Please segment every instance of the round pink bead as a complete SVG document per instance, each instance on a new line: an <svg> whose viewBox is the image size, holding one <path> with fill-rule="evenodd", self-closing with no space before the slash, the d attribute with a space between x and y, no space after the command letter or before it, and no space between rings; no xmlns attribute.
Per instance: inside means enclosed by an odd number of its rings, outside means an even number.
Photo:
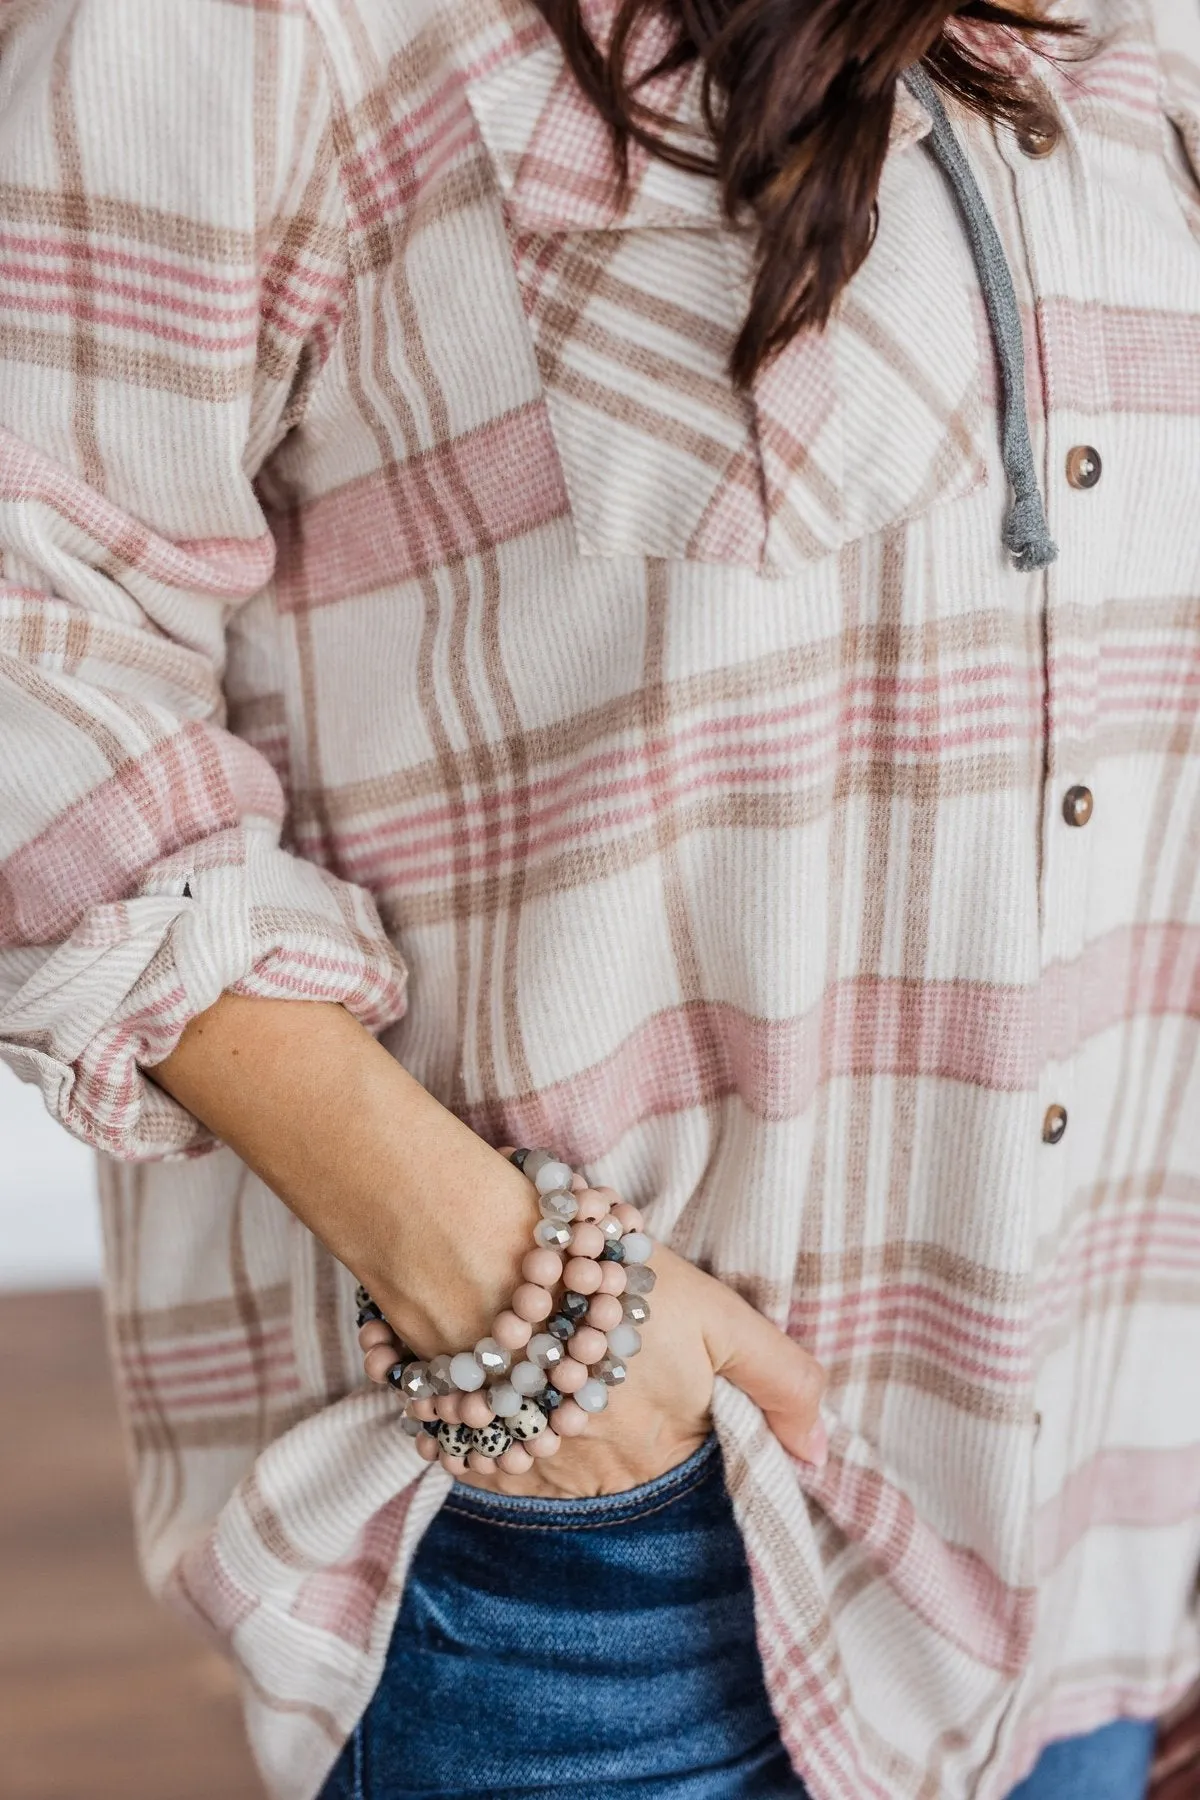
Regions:
<svg viewBox="0 0 1200 1800"><path fill-rule="evenodd" d="M423 1432L420 1437L415 1440L417 1454L426 1462L432 1462L438 1458L439 1452L437 1441L430 1435Z"/></svg>
<svg viewBox="0 0 1200 1800"><path fill-rule="evenodd" d="M365 1352L378 1345L393 1342L391 1330L387 1323L382 1320L372 1319L363 1325L358 1332L358 1339L361 1349Z"/></svg>
<svg viewBox="0 0 1200 1800"><path fill-rule="evenodd" d="M462 1459L452 1457L442 1449L438 1455L438 1460L441 1467L449 1474L457 1477L461 1470L462 1464Z"/></svg>
<svg viewBox="0 0 1200 1800"><path fill-rule="evenodd" d="M572 1230L571 1241L571 1252L576 1257L598 1258L605 1246L606 1240L596 1224L588 1222L575 1224Z"/></svg>
<svg viewBox="0 0 1200 1800"><path fill-rule="evenodd" d="M497 1314L492 1327L492 1335L502 1347L511 1351L521 1350L526 1346L532 1334L532 1324L509 1309Z"/></svg>
<svg viewBox="0 0 1200 1800"><path fill-rule="evenodd" d="M521 1319L534 1323L544 1320L551 1315L553 1308L551 1293L537 1283L526 1282L519 1285L513 1296L512 1309Z"/></svg>
<svg viewBox="0 0 1200 1800"><path fill-rule="evenodd" d="M480 1429L492 1422L493 1414L492 1409L483 1391L480 1390L460 1396L460 1419L462 1424L474 1429Z"/></svg>
<svg viewBox="0 0 1200 1800"><path fill-rule="evenodd" d="M639 1232L643 1230L644 1222L642 1213L630 1203L621 1201L613 1209L615 1216L622 1226L624 1231L631 1232Z"/></svg>
<svg viewBox="0 0 1200 1800"><path fill-rule="evenodd" d="M496 1460L497 1468L510 1475L524 1475L534 1466L534 1460L527 1449L522 1446L514 1444Z"/></svg>
<svg viewBox="0 0 1200 1800"><path fill-rule="evenodd" d="M373 1382L381 1384L385 1382L390 1369L395 1366L399 1358L394 1344L380 1344L368 1350L364 1359L364 1367L367 1377Z"/></svg>
<svg viewBox="0 0 1200 1800"><path fill-rule="evenodd" d="M580 1193L586 1191L588 1185L586 1179L582 1174L575 1172L571 1178L571 1188L573 1192Z"/></svg>
<svg viewBox="0 0 1200 1800"><path fill-rule="evenodd" d="M553 1250L539 1247L526 1253L521 1266L522 1274L526 1281L549 1289L561 1278L563 1267L562 1257Z"/></svg>
<svg viewBox="0 0 1200 1800"><path fill-rule="evenodd" d="M560 1446L560 1440L553 1430L548 1429L536 1438L528 1440L525 1447L530 1455L537 1461L557 1454Z"/></svg>
<svg viewBox="0 0 1200 1800"><path fill-rule="evenodd" d="M620 1301L616 1296L605 1293L602 1289L593 1299L586 1315L588 1324L602 1332L610 1331L619 1325L624 1315Z"/></svg>
<svg viewBox="0 0 1200 1800"><path fill-rule="evenodd" d="M490 1475L494 1473L496 1463L496 1459L488 1457L477 1451L471 1450L465 1458L465 1467L477 1474Z"/></svg>
<svg viewBox="0 0 1200 1800"><path fill-rule="evenodd" d="M436 1398L434 1402L437 1418L444 1422L453 1424L461 1422L461 1404L463 1396L458 1393Z"/></svg>
<svg viewBox="0 0 1200 1800"><path fill-rule="evenodd" d="M602 1266L590 1258L578 1256L572 1258L567 1262L564 1272L564 1280L568 1289L586 1295L594 1294L602 1288Z"/></svg>
<svg viewBox="0 0 1200 1800"><path fill-rule="evenodd" d="M410 1402L406 1409L411 1416L426 1422L431 1422L437 1417L434 1398L431 1397Z"/></svg>
<svg viewBox="0 0 1200 1800"><path fill-rule="evenodd" d="M594 1190L605 1204L606 1210L611 1209L621 1203L621 1196L616 1190L609 1186L601 1186Z"/></svg>
<svg viewBox="0 0 1200 1800"><path fill-rule="evenodd" d="M589 1325L578 1328L570 1343L571 1358L585 1365L590 1365L599 1361L606 1352L608 1347L605 1333ZM560 1385L556 1372L554 1385Z"/></svg>
<svg viewBox="0 0 1200 1800"><path fill-rule="evenodd" d="M567 1400L552 1414L551 1429L561 1438L575 1437L583 1434L587 1429L590 1417L574 1400Z"/></svg>
<svg viewBox="0 0 1200 1800"><path fill-rule="evenodd" d="M625 1292L627 1279L624 1267L620 1263L608 1262L600 1266L601 1278L598 1291L606 1295L619 1296Z"/></svg>
<svg viewBox="0 0 1200 1800"><path fill-rule="evenodd" d="M579 1209L576 1222L594 1222L607 1215L608 1207L603 1197L597 1190L587 1189L580 1195Z"/></svg>
<svg viewBox="0 0 1200 1800"><path fill-rule="evenodd" d="M584 1363L576 1360L573 1355L567 1357L553 1371L554 1386L562 1393L571 1394L583 1386L588 1377L588 1369Z"/></svg>

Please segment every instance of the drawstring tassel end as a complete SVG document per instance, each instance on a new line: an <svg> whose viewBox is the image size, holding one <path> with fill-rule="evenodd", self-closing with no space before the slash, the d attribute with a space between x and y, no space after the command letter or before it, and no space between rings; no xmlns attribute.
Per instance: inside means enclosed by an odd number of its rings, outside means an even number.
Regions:
<svg viewBox="0 0 1200 1800"><path fill-rule="evenodd" d="M1019 571L1028 573L1043 570L1055 562L1059 554L1058 547L1051 536L1040 491L1035 487L1017 495L1006 519L1003 530L1004 545L1010 552Z"/></svg>

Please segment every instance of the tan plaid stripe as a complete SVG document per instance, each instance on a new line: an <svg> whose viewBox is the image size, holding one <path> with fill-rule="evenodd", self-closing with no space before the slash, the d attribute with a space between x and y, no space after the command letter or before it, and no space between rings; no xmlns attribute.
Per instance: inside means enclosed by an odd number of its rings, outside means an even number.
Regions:
<svg viewBox="0 0 1200 1800"><path fill-rule="evenodd" d="M1096 53L1065 71L1010 53L1064 121L1060 152L1028 163L1005 133L958 121L1011 258L1026 327L1028 397L1060 561L1045 578L1017 576L998 549L1005 500L992 354L969 252L912 101L898 107L875 248L826 335L798 340L743 400L723 372L748 292L750 244L724 225L712 186L639 155L621 206L606 144L528 0L450 0L420 9L324 0L171 0L148 14L118 115L103 84L129 21L117 0L51 1L4 24L10 91L0 160L0 1047L69 1128L101 1149L114 1353L132 1445L141 1550L153 1585L225 1642L241 1668L256 1753L279 1800L310 1800L378 1679L410 1555L446 1490L395 1434L388 1398L358 1388L350 1276L142 1073L222 989L341 999L443 1100L489 1137L550 1141L648 1206L653 1224L813 1347L830 1369L834 1455L820 1474L792 1465L744 1397L721 1385L716 1418L755 1582L765 1668L785 1738L815 1800L1000 1800L1049 1738L1172 1705L1200 1671L1194 1587L1200 1549L1200 534L1200 19L1169 0L1089 0ZM1090 494L1067 485L1066 451L1094 443L1105 475ZM1096 796L1086 831L1063 823L1062 790L1085 781ZM660 88L683 133L698 121L692 78ZM1061 1146L1039 1138L1050 1100L1070 1113Z"/></svg>

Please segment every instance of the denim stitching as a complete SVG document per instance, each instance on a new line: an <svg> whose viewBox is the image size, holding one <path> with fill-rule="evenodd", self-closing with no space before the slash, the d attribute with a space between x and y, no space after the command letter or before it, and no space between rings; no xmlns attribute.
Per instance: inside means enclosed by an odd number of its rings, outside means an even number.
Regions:
<svg viewBox="0 0 1200 1800"><path fill-rule="evenodd" d="M523 1531L569 1531L600 1530L650 1517L682 1499L718 1471L712 1467L718 1453L715 1437L694 1454L700 1461L668 1489L644 1504L633 1501L627 1511L616 1503L602 1516L575 1519L565 1509L573 1506L588 1507L595 1501L621 1503L622 1495L598 1496L555 1503L561 1509L547 1516L523 1519L505 1517L501 1509L492 1510L484 1506L474 1506L460 1495L448 1497L443 1507L459 1516L484 1521L502 1528ZM485 1490L483 1499L520 1500L522 1496L488 1495Z"/></svg>

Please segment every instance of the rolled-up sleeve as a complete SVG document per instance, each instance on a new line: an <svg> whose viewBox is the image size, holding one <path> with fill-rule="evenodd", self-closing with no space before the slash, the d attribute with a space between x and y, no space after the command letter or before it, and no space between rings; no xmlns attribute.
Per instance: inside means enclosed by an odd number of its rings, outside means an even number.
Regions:
<svg viewBox="0 0 1200 1800"><path fill-rule="evenodd" d="M275 549L253 486L257 472L303 412L337 341L346 278L343 207L329 97L319 51L302 11L182 0L49 0L10 29L0 61L0 774L0 1057L41 1088L49 1108L74 1135L121 1159L195 1154L211 1143L204 1129L145 1073L173 1050L187 1022L225 992L340 1002L376 1032L403 1015L405 970L368 893L282 848L287 806L278 771L262 752L226 728L225 643L232 616L270 587Z"/></svg>

